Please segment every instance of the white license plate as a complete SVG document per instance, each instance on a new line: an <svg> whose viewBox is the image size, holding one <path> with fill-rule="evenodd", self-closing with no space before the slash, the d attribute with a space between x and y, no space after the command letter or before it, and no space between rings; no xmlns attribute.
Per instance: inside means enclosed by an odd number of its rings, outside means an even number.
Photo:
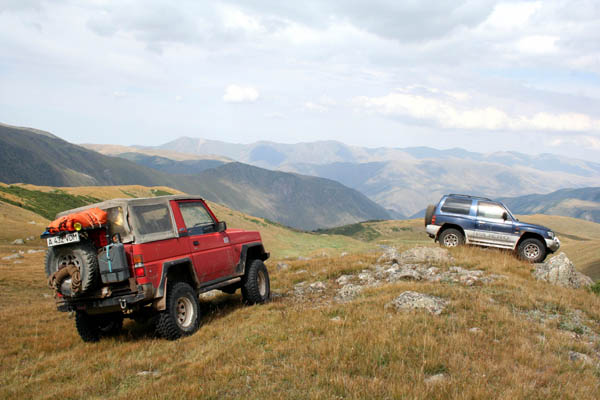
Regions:
<svg viewBox="0 0 600 400"><path fill-rule="evenodd" d="M47 243L48 247L49 247L66 244L71 243L79 242L80 238L78 232L74 232L61 236L56 236L48 238L47 239Z"/></svg>

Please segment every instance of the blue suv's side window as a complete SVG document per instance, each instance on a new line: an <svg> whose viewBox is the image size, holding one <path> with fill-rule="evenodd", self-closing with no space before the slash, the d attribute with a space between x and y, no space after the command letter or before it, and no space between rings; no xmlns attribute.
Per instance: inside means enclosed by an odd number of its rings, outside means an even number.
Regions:
<svg viewBox="0 0 600 400"><path fill-rule="evenodd" d="M469 215L472 203L472 199L454 198L447 198L441 208L441 211L445 213L451 213L456 214Z"/></svg>

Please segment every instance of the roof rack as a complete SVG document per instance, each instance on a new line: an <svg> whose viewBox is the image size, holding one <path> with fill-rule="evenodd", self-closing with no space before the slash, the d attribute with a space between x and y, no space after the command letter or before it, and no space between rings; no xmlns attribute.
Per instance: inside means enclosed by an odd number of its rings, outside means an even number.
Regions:
<svg viewBox="0 0 600 400"><path fill-rule="evenodd" d="M477 199L489 201L493 201L492 199L484 197L467 195L463 194L450 194L447 196L462 197L473 199Z"/></svg>

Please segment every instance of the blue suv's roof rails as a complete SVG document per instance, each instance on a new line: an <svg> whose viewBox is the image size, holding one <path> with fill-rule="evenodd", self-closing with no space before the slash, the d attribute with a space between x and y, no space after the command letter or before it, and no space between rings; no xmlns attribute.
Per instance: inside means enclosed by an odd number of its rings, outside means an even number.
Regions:
<svg viewBox="0 0 600 400"><path fill-rule="evenodd" d="M485 197L475 196L468 195L462 194L450 194L447 196L459 197L463 197L467 198L484 200L489 201L494 201L490 199Z"/></svg>

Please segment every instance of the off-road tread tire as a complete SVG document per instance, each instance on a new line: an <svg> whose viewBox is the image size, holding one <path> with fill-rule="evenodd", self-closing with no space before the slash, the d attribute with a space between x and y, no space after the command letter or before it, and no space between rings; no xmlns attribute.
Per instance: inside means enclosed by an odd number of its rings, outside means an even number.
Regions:
<svg viewBox="0 0 600 400"><path fill-rule="evenodd" d="M90 242L82 242L71 245L66 245L49 248L46 252L45 259L45 270L47 278L55 272L55 259L57 255L70 250L73 251L80 251L83 264L80 272L81 278L81 290L77 295L85 294L87 292L94 286L99 276L99 268L96 248ZM71 293L61 293L66 296L71 296Z"/></svg>
<svg viewBox="0 0 600 400"><path fill-rule="evenodd" d="M270 299L270 282L267 269L263 261L259 259L254 260L251 260L246 269L244 277L242 281L242 298L245 304L251 305L264 303ZM259 272L263 270L266 281L266 291L264 297L260 293L258 280Z"/></svg>
<svg viewBox="0 0 600 400"><path fill-rule="evenodd" d="M82 311L76 311L75 322L77 331L84 342L98 342L100 338L100 329L96 325L93 317Z"/></svg>
<svg viewBox="0 0 600 400"><path fill-rule="evenodd" d="M465 244L465 238L464 234L460 231L456 229L452 228L447 228L442 231L439 235L439 237L438 241L441 247L446 247L444 244L444 239L446 235L452 234L456 234L458 238L458 242L457 246L461 246Z"/></svg>
<svg viewBox="0 0 600 400"><path fill-rule="evenodd" d="M432 220L433 214L435 210L435 205L428 205L425 213L424 222L425 227L428 225L430 225Z"/></svg>
<svg viewBox="0 0 600 400"><path fill-rule="evenodd" d="M113 336L118 334L121 330L123 325L123 316L119 313L90 315L83 311L76 311L75 323L77 331L84 342L95 342L99 341L101 337Z"/></svg>
<svg viewBox="0 0 600 400"><path fill-rule="evenodd" d="M548 253L544 244L541 240L534 238L527 238L519 243L517 250L517 254L520 259L532 263L540 263L544 261ZM530 242L534 242L538 246L540 250L540 254L537 258L532 260L527 258L524 253L525 248Z"/></svg>
<svg viewBox="0 0 600 400"><path fill-rule="evenodd" d="M156 333L160 336L168 340L176 340L184 336L188 336L196 332L200 325L200 306L198 297L192 287L187 282L177 282L173 283L168 283L166 305L166 309L159 314L156 325ZM174 302L181 296L187 296L195 307L195 319L192 324L188 329L183 329L176 323L176 311Z"/></svg>

